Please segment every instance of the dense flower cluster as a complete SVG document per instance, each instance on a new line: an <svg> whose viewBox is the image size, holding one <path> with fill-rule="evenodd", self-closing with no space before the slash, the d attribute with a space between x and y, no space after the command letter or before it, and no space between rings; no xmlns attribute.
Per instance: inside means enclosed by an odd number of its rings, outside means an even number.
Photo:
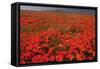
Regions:
<svg viewBox="0 0 100 69"><path fill-rule="evenodd" d="M21 12L20 25L20 64L38 63L50 62L54 62L71 61L78 61L89 60L93 60L95 57L95 17L92 15L85 15L73 13L74 14L59 12L34 12L23 11ZM44 15L45 13L45 17Z"/></svg>

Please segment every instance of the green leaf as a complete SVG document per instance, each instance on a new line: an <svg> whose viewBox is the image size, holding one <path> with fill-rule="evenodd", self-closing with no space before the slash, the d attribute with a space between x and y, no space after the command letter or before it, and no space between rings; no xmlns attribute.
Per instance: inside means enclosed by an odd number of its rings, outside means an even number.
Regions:
<svg viewBox="0 0 100 69"><path fill-rule="evenodd" d="M84 51L84 55L87 57L94 55L93 54L86 51Z"/></svg>
<svg viewBox="0 0 100 69"><path fill-rule="evenodd" d="M70 46L68 44L66 47L66 51L69 51L70 50Z"/></svg>

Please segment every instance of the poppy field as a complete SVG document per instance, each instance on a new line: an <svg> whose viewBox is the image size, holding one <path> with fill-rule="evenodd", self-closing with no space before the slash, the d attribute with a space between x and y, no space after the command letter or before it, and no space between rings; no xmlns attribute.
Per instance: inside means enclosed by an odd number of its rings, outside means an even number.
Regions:
<svg viewBox="0 0 100 69"><path fill-rule="evenodd" d="M95 44L97 43L95 42L96 36L95 21L95 17L94 15L86 14L74 13L66 12L48 11L35 11L21 10L20 15L20 64L31 64L51 62L75 61L93 60L95 59L96 53Z"/></svg>

